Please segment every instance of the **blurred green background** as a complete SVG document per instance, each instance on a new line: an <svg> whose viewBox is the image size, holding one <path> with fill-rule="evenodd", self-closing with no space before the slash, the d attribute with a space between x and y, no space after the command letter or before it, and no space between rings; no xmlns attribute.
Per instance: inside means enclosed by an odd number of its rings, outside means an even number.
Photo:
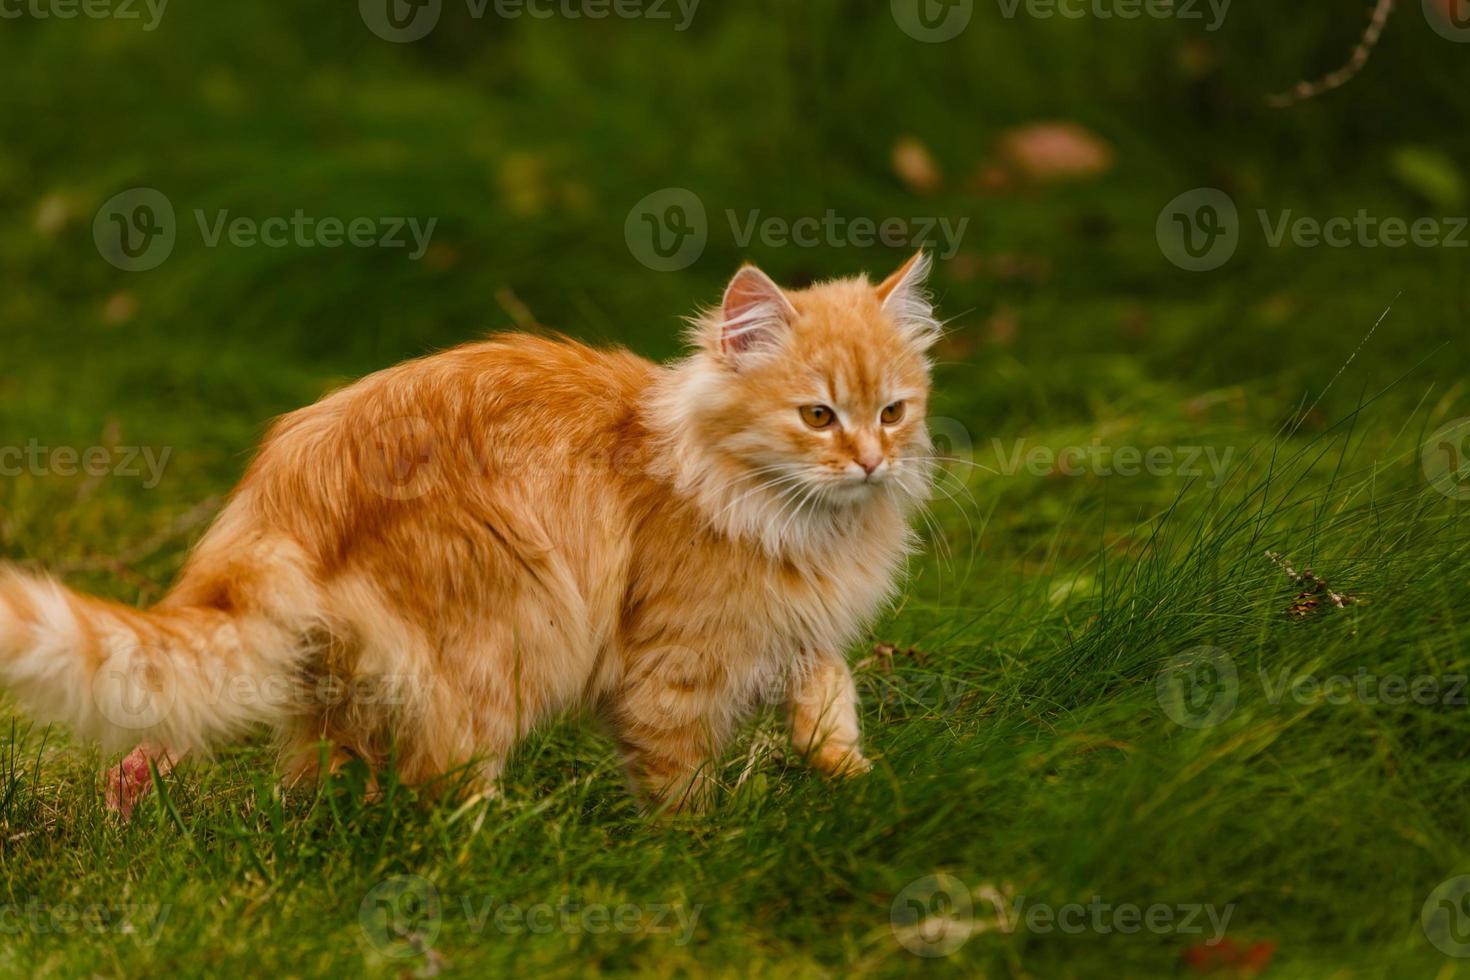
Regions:
<svg viewBox="0 0 1470 980"><path fill-rule="evenodd" d="M664 356L676 348L675 318L717 295L723 278L748 258L788 283L897 265L902 249L739 247L724 215L919 217L969 218L959 257L936 277L943 308L968 336L997 308L1015 309L1020 328L1000 357L1030 366L1060 346L1097 355L1093 380L1058 406L1029 386L987 383L986 412L1080 411L1137 380L1114 361L1195 386L1277 377L1287 395L1341 362L1302 316L1361 333L1400 290L1399 315L1377 349L1383 371L1448 337L1464 305L1464 252L1451 249L1270 249L1251 213L1433 215L1463 212L1465 48L1436 34L1412 4L1400 11L1363 75L1340 92L1285 111L1266 108L1264 97L1341 63L1367 19L1361 2L1296 11L1236 3L1214 33L1196 21L1003 18L999 5L980 4L967 30L948 43L922 44L903 34L887 5L702 3L682 33L673 20L476 19L452 1L429 36L409 45L381 41L348 4L233 5L223 10L171 4L150 33L141 21L16 19L3 25L6 104L0 161L8 362L64 346L72 356L23 425L53 425L58 407L100 403L152 427L152 441L181 442L167 419L193 427L227 390L249 405L285 410L302 400L297 371L348 376L513 323L498 296L511 292L538 322ZM205 246L194 211L257 219L293 215L437 219L431 254L417 263L393 249ZM985 174L1008 130L1041 120L1075 121L1115 149L1112 165L1093 179L988 190ZM1155 218L1171 197L1202 185L1234 195L1245 219L1240 253L1220 272L1190 275L1164 260L1154 239ZM91 219L110 196L135 186L158 188L178 210L179 243L157 271L127 275L98 259ZM711 211L709 247L689 270L656 274L635 260L623 238L629 208L667 186L689 187ZM922 194L894 172L894 146L907 137L926 149L939 176ZM1449 191L1425 194L1445 181L1405 178L1406 150L1449 172Z"/></svg>
<svg viewBox="0 0 1470 980"><path fill-rule="evenodd" d="M1283 109L1266 98L1342 65L1370 19L1365 2L1237 3L1199 19L1005 16L1008 1L970 3L965 29L940 44L907 33L912 4L709 0L663 17L508 17L445 0L432 31L408 44L379 37L374 3L168 3L161 15L58 18L67 0L0 0L0 446L167 447L162 482L25 473L0 478L0 556L63 571L71 582L131 602L156 601L271 418L372 370L506 328L550 328L664 359L678 352L681 322L748 259L785 284L896 268L912 250L827 237L813 247L740 240L729 216L967 223L932 284L952 333L941 350L935 413L980 466L997 467L995 445L1219 445L1269 462L1273 448L1311 453L1367 400L1340 448L1364 486L1423 494L1416 438L1467 410L1467 231L1457 247L1273 247L1259 217L1435 219L1447 235L1470 209L1470 47L1430 21L1437 0L1401 3L1360 75L1338 91ZM572 882L618 882L631 894L723 894L700 951L446 942L449 965L793 975L902 972L919 964L888 934L887 903L913 877L945 867L978 885L991 869L1084 901L1103 867L1116 874L1110 894L1169 892L1244 903L1247 939L1281 943L1276 975L1380 975L1455 968L1417 933L1418 899L1451 870L1466 778L1458 740L1433 738L1407 713L1385 729L1332 715L1340 742L1312 742L1282 756L1137 730L1158 662L1187 643L1237 631L1236 652L1275 644L1285 585L1250 540L1248 572L1221 559L1187 591L1168 563L1145 567L1149 516L1168 510L1189 479L1008 477L959 470L906 600L874 638L926 645L929 667L981 696L962 716L870 707L867 722L899 788L828 792L814 782L727 814L705 838L645 829L622 799L610 748L557 732L512 773L517 829L547 821L572 837L518 842ZM204 787L149 827L116 829L97 813L89 782L99 757L53 733L39 764L41 732L15 732L8 781L0 848L12 902L53 894L172 895L181 923L159 947L66 944L53 935L13 937L1 965L69 973L208 969L216 961L298 974L408 968L362 950L353 916L363 889L389 870L480 875L476 888L535 894L527 862L459 849L465 824L390 807L348 815L257 813L271 793L249 775L269 762L257 746L184 780ZM1432 575L1435 585L1377 624L1317 639L1310 655L1453 668L1464 656L1462 534L1415 503L1386 518L1373 491L1343 503L1329 457L1298 523L1303 562L1337 556L1341 574L1385 587ZM1059 942L993 935L931 965L998 975L1143 975L1193 969L1184 942ZM195 217L291 218L298 210L314 218L434 221L429 249L209 244ZM1166 205L1204 186L1224 190L1238 210L1238 249L1217 268L1189 272L1171 262L1157 235ZM159 191L175 210L176 243L160 265L132 273L108 261L106 202L137 187ZM691 191L706 212L707 243L685 268L662 272L639 260L637 205L669 187ZM1349 770L1329 786L1323 768L1359 736L1378 746L1404 736L1443 782L1403 796ZM1151 746L1139 762L1057 763L1054 753L1104 732ZM542 812L534 803L563 770L591 775L595 792ZM1317 830L1360 807L1357 829L1322 830L1362 847L1342 868L1317 849ZM1230 760L1222 795L1189 784L1199 757ZM239 858L235 826L276 843L263 857ZM1107 617L1146 607L1168 613L1128 632ZM1163 820L1153 803L1195 790L1198 806ZM366 854L336 839L365 836L364 824L388 844Z"/></svg>

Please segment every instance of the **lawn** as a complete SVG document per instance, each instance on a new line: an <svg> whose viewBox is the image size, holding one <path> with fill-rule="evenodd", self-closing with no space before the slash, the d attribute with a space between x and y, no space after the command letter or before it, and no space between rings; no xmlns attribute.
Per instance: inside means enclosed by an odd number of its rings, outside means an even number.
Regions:
<svg viewBox="0 0 1470 980"><path fill-rule="evenodd" d="M351 3L168 5L157 20L35 15L0 21L0 559L48 569L95 594L146 605L162 596L272 417L402 359L502 330L550 328L658 358L675 355L683 317L750 259L786 284L897 267L921 237L936 251L935 293L949 325L936 375L935 434L954 459L940 479L901 598L851 651L875 772L839 786L793 759L774 710L762 716L720 766L725 789L712 812L671 821L644 816L628 794L611 744L577 719L537 734L512 759L501 798L459 805L392 786L368 802L361 772L312 789L282 793L265 737L189 762L124 824L103 810L97 774L114 760L62 730L32 723L0 700L0 973L15 975L899 975L920 969L988 977L1470 976L1470 542L1458 454L1470 449L1467 48L1431 28L1419 4L1402 3L1363 72L1343 89L1283 110L1265 97L1342 63L1367 20L1363 5L1230 10L1218 30L1185 18L1005 17L1009 4L975 4L973 23L942 43L920 42L886 5L829 0L703 5L663 19L471 16L478 5L445 4L437 29L412 44L377 37ZM1087 174L1044 180L1005 151L1017 129L1043 121L1092 135L1101 156ZM1219 188L1237 209L1232 253L1169 242L1176 214L1197 220L1198 188ZM175 238L166 255L118 252L114 216L162 221L166 200ZM358 245L322 224L369 219Z"/></svg>

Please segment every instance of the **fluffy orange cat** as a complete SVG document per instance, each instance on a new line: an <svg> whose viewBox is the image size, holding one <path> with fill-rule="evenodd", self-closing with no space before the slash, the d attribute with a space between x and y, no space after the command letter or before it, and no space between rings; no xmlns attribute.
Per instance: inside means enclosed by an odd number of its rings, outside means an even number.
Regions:
<svg viewBox="0 0 1470 980"><path fill-rule="evenodd" d="M501 336L379 372L279 421L168 597L148 612L77 594L50 580L0 568L0 678L39 718L64 721L105 744L138 746L110 777L110 803L126 811L149 783L148 762L165 769L184 755L266 723L282 736L289 780L358 758L416 785L467 764L487 792L516 743L545 719L582 706L606 721L635 783L657 806L701 805L711 789L710 764L762 699L784 698L795 745L819 770L836 775L865 772L854 683L843 656L891 594L913 536L908 523L929 489L932 451L925 423L931 369L925 353L941 333L924 286L929 261L922 252L878 286L858 277L787 292L749 265L730 281L721 306L694 321L692 353L666 366L627 353L521 335Z"/></svg>

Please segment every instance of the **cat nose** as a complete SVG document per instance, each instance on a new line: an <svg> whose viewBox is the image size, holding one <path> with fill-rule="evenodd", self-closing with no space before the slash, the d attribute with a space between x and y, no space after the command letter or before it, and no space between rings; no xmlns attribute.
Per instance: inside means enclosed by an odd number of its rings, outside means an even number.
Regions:
<svg viewBox="0 0 1470 980"><path fill-rule="evenodd" d="M866 453L855 460L864 471L866 476L871 476L882 464L885 461L880 453L876 453L868 454Z"/></svg>

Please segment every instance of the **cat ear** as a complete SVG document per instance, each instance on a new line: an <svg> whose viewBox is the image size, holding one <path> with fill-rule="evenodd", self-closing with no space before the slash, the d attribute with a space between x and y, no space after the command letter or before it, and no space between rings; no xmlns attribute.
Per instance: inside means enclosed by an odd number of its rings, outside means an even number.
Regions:
<svg viewBox="0 0 1470 980"><path fill-rule="evenodd" d="M721 305L720 347L723 351L738 355L771 342L795 320L796 312L790 301L778 285L755 266L747 265L739 270L727 287Z"/></svg>
<svg viewBox="0 0 1470 980"><path fill-rule="evenodd" d="M927 279L931 270L931 261L927 253L921 249L901 267L875 288L884 310L920 349L927 349L940 339L944 330L936 317L933 302L927 288Z"/></svg>

